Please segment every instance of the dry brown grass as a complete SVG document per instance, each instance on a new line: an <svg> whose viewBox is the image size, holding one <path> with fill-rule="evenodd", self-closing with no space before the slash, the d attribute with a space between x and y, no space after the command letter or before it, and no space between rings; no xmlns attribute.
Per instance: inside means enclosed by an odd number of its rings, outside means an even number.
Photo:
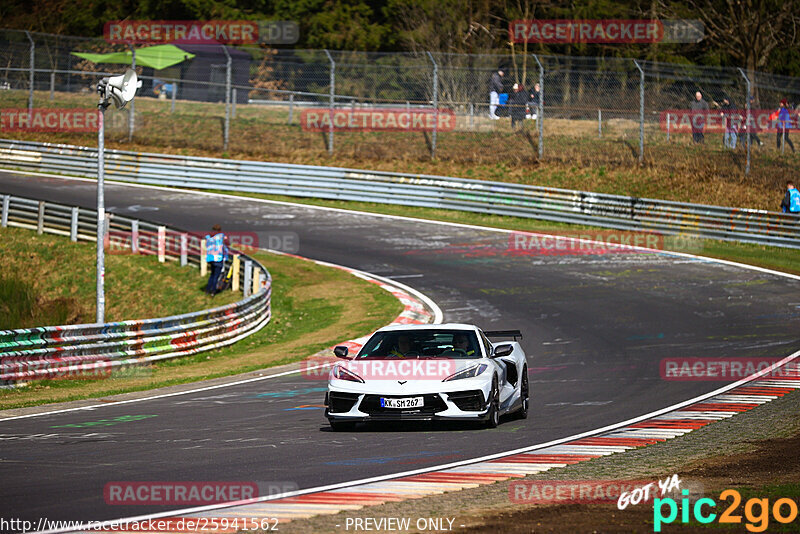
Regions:
<svg viewBox="0 0 800 534"><path fill-rule="evenodd" d="M288 108L237 105L237 118L232 120L229 151L222 153L224 105L178 101L175 114L169 114L169 102L140 96L136 101L137 125L133 144L126 141L127 113L109 110L107 144L109 148L203 156L370 169L504 181L700 203L778 210L785 180L793 178L800 159L793 153L780 154L774 147L774 134L762 133L765 146L753 148L752 173L745 177L745 151L722 149L721 133L707 133L705 145L693 146L689 134L673 134L669 142L656 124L646 123L644 165L639 165L638 121L626 118L611 118L603 121L603 138L598 138L596 120L545 118L543 160L538 159L538 133L532 120L521 133L512 131L508 119L494 121L475 115L472 128L465 117L459 117L457 130L437 134L437 160L430 160L431 134L415 132L336 132L334 156L327 154L326 134L302 132L297 122L301 110L295 107L293 124L287 124ZM5 137L96 146L95 134L25 134L6 132ZM90 107L94 100L86 95L60 94L54 104L69 107ZM0 105L24 105L24 95L8 91L0 97ZM36 98L44 105L52 105L43 92Z"/></svg>

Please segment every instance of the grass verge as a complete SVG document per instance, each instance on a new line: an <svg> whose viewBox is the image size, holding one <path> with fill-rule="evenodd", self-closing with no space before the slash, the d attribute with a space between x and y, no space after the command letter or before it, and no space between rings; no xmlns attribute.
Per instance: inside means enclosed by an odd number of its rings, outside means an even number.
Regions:
<svg viewBox="0 0 800 534"><path fill-rule="evenodd" d="M0 230L0 329L14 329L50 325L94 323L96 315L96 248L93 243L81 242L73 243L68 238L45 234L39 235L33 230L7 227ZM232 292L223 293L212 298L202 291L206 280L201 278L197 269L181 268L174 262L159 263L154 256L122 254L106 254L105 262L106 321L117 321L161 317L191 312L235 302L240 297Z"/></svg>
<svg viewBox="0 0 800 534"><path fill-rule="evenodd" d="M229 347L151 365L113 372L110 378L95 380L50 380L34 382L24 387L0 391L0 410L145 390L242 373L300 360L338 342L366 334L392 321L402 310L402 305L389 293L344 271L293 258L265 253L255 253L255 257L269 270L273 278L272 319L265 328ZM200 281L195 269L181 269L167 265L172 269L192 278L193 283L183 285L207 298L199 291ZM159 280L155 293L175 284L165 284L159 271L151 278ZM70 247L77 246L64 238L60 238ZM211 303L207 302L194 309L202 309ZM124 257L127 259L151 259Z"/></svg>

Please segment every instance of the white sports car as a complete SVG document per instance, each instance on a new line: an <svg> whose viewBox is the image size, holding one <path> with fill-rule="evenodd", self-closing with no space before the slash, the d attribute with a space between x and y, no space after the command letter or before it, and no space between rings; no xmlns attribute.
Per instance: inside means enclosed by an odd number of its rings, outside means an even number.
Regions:
<svg viewBox="0 0 800 534"><path fill-rule="evenodd" d="M334 353L345 361L337 362L330 371L325 401L327 417L333 430L349 429L357 422L393 420L461 420L482 422L491 428L498 426L501 415L513 413L520 418L527 418L529 389L526 355L516 339L521 336L519 331L483 331L475 326L464 324L440 324L436 325L403 325L384 327L373 334L354 358L348 357L348 347L336 346ZM491 342L489 338L512 337L514 341Z"/></svg>

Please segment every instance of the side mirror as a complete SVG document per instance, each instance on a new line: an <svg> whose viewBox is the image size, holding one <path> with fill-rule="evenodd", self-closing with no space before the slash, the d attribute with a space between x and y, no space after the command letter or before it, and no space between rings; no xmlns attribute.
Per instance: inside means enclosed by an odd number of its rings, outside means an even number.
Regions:
<svg viewBox="0 0 800 534"><path fill-rule="evenodd" d="M493 357L502 357L510 355L513 351L513 346L510 344L502 344L495 347Z"/></svg>
<svg viewBox="0 0 800 534"><path fill-rule="evenodd" d="M336 346L334 349L334 353L336 357L341 358L345 358L345 360L348 356L349 350L347 346Z"/></svg>

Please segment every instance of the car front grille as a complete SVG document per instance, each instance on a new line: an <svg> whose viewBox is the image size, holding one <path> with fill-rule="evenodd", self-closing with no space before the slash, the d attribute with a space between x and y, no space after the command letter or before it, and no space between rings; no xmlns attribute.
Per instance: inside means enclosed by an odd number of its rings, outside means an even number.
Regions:
<svg viewBox="0 0 800 534"><path fill-rule="evenodd" d="M378 395L366 395L360 405L359 410L370 415L430 415L447 410L446 404L438 394L425 394L423 395L384 396ZM397 398L418 397L423 396L423 407L406 409L386 408L381 408L380 398Z"/></svg>
<svg viewBox="0 0 800 534"><path fill-rule="evenodd" d="M485 407L486 403L482 391L478 390L471 390L467 391L448 393L448 400L454 403L461 411L482 411Z"/></svg>

